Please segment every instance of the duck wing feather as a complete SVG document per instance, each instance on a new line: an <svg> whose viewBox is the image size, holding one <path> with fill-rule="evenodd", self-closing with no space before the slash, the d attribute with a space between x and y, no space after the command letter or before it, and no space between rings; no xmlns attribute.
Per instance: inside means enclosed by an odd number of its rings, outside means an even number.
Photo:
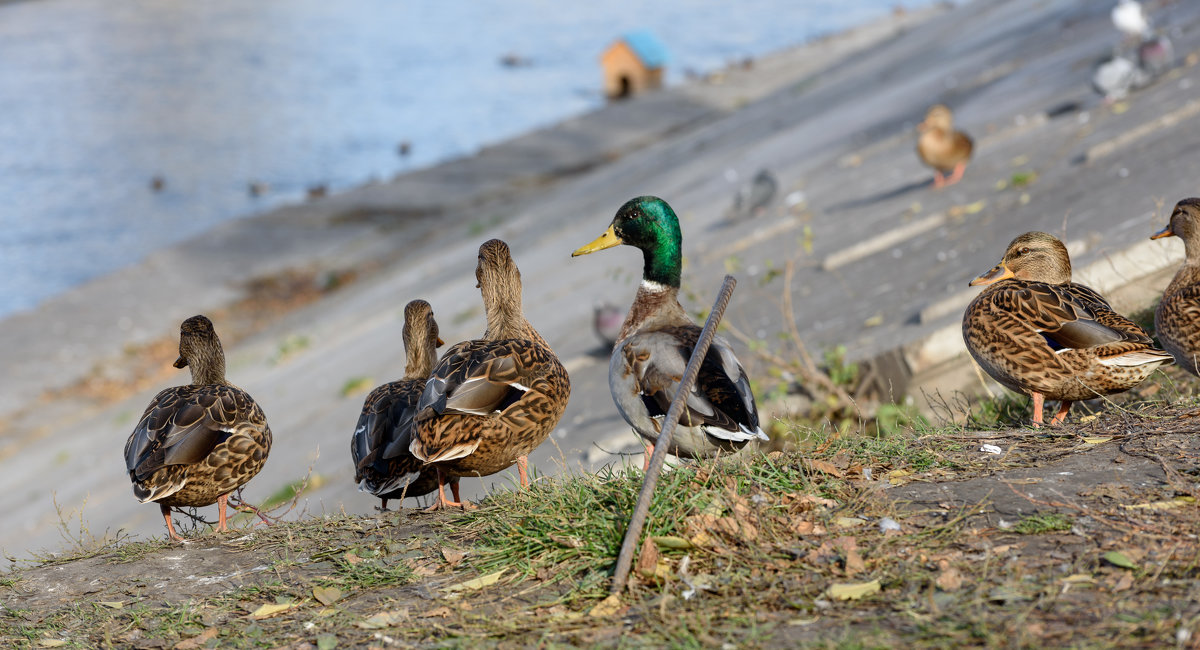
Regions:
<svg viewBox="0 0 1200 650"><path fill-rule="evenodd" d="M143 481L159 469L173 465L190 465L203 461L219 445L245 424L257 426L266 422L261 410L246 392L232 386L216 385L189 386L168 388L157 395L144 413L125 446L127 469L135 481Z"/></svg>
<svg viewBox="0 0 1200 650"><path fill-rule="evenodd" d="M729 441L743 441L755 438L768 439L759 426L758 414L746 374L727 343L715 338L703 361L696 381L686 398L686 407L679 422L686 427L702 426L709 435ZM631 370L634 386L650 418L664 417L677 392L688 361L702 331L694 325L673 327L634 335L622 349L626 366Z"/></svg>

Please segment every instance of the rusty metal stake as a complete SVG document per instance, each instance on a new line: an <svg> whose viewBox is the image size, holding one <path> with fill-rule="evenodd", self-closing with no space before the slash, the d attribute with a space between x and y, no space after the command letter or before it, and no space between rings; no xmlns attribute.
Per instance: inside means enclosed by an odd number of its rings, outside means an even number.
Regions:
<svg viewBox="0 0 1200 650"><path fill-rule="evenodd" d="M673 433L678 423L687 396L698 375L700 367L715 335L716 330L736 285L736 278L726 274L723 284L688 363L677 392L672 401L645 474L643 485L629 523L618 558L610 593L618 594L625 588L632 565L633 555L646 520L655 487L669 449Z"/></svg>

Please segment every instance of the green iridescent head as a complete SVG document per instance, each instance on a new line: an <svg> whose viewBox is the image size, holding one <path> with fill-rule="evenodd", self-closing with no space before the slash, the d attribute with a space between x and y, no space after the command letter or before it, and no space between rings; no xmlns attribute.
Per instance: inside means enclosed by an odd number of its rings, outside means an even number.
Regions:
<svg viewBox="0 0 1200 650"><path fill-rule="evenodd" d="M635 246L643 251L644 261L643 279L675 288L680 286L682 236L676 214L663 199L652 196L641 196L628 201L618 211L606 232L597 239L573 252L573 257L624 244Z"/></svg>

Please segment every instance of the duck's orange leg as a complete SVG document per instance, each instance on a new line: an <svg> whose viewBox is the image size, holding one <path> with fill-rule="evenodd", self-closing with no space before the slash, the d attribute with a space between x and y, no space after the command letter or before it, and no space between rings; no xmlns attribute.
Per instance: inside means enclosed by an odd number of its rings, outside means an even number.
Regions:
<svg viewBox="0 0 1200 650"><path fill-rule="evenodd" d="M171 508L160 504L160 509L165 521L169 536L172 540L181 542L185 541L182 537L178 535L173 526L173 523L171 517Z"/></svg>
<svg viewBox="0 0 1200 650"><path fill-rule="evenodd" d="M218 527L216 528L216 532L223 532L228 530L227 523L227 505L228 495L226 494L218 497L216 502L218 509Z"/></svg>
<svg viewBox="0 0 1200 650"><path fill-rule="evenodd" d="M945 180L943 186L947 186L952 185L960 181L965 171L966 166L966 162L964 161L958 163L955 167L951 176Z"/></svg>
<svg viewBox="0 0 1200 650"><path fill-rule="evenodd" d="M1043 416L1044 396L1038 392L1032 392L1033 406L1034 410L1033 415L1032 427L1036 429L1041 427L1043 423Z"/></svg>
<svg viewBox="0 0 1200 650"><path fill-rule="evenodd" d="M527 456L519 456L516 462L520 480L520 484L523 489L528 489L530 485L528 475L527 460Z"/></svg>
<svg viewBox="0 0 1200 650"><path fill-rule="evenodd" d="M425 510L427 512L433 512L445 508L456 506L460 507L464 510L474 509L476 506L465 500L462 500L459 494L458 478L451 478L451 488L455 501L450 501L446 499L444 488L446 481L446 476L440 468L436 468L438 481L437 499L434 504Z"/></svg>
<svg viewBox="0 0 1200 650"><path fill-rule="evenodd" d="M1061 401L1059 410L1049 423L1052 427L1063 423L1072 404L1070 401Z"/></svg>
<svg viewBox="0 0 1200 650"><path fill-rule="evenodd" d="M935 169L935 174L933 186L935 188L942 188L945 184L945 178L941 171Z"/></svg>

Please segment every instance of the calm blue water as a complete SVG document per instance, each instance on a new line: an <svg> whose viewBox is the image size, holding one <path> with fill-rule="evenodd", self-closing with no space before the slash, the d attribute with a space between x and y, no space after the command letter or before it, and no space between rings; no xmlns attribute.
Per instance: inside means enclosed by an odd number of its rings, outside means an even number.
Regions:
<svg viewBox="0 0 1200 650"><path fill-rule="evenodd" d="M679 0L566 3L551 0L455 1L212 0L207 2L80 0L37 0L0 5L0 317L21 310L95 276L135 262L154 250L228 220L301 199L307 186L324 183L334 191L476 151L479 147L600 106L598 54L621 32L639 27L654 30L672 53L668 82L678 82L685 68L706 72L743 56L756 56L866 21L889 10L896 0ZM497 64L509 52L528 58L534 65L510 70ZM254 199L246 189L252 180L267 183L271 191ZM412 155L403 160L395 150L402 139L412 142ZM165 178L164 191L151 192L150 179Z"/></svg>

